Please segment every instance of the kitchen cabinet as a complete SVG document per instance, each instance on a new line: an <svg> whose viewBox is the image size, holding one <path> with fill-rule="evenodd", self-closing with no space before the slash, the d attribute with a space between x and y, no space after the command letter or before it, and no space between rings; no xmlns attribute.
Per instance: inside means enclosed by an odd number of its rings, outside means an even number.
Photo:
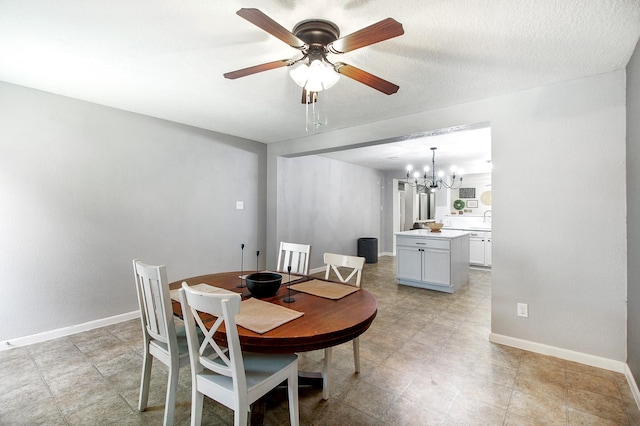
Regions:
<svg viewBox="0 0 640 426"><path fill-rule="evenodd" d="M470 231L470 263L473 265L484 266L491 267L491 232Z"/></svg>
<svg viewBox="0 0 640 426"><path fill-rule="evenodd" d="M467 282L469 270L469 233L461 231L443 231L435 233L424 230L415 230L396 233L397 277L399 284L431 289L451 293Z"/></svg>

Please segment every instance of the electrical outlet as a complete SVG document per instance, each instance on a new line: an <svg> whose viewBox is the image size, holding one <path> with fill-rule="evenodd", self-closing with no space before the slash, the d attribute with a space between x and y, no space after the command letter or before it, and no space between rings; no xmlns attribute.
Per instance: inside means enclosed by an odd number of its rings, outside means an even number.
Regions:
<svg viewBox="0 0 640 426"><path fill-rule="evenodd" d="M240 210L244 209L244 202L242 201L236 201L236 209Z"/></svg>
<svg viewBox="0 0 640 426"><path fill-rule="evenodd" d="M522 303L517 303L517 316L522 317L528 317L528 304Z"/></svg>

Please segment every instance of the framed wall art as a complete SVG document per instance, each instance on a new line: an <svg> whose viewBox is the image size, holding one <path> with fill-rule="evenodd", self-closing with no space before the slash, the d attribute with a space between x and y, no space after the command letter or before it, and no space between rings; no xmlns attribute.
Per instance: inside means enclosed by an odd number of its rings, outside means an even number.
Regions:
<svg viewBox="0 0 640 426"><path fill-rule="evenodd" d="M459 198L476 198L475 195L475 188L459 188Z"/></svg>

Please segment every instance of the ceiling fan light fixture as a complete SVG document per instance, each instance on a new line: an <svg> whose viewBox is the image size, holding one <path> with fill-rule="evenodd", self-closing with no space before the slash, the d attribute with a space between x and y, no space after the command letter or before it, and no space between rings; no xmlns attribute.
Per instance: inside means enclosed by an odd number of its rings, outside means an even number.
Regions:
<svg viewBox="0 0 640 426"><path fill-rule="evenodd" d="M308 92L318 92L330 88L338 82L339 78L339 74L335 72L331 66L322 60L313 60L310 65L302 63L297 66L290 71L290 76L298 86L305 88Z"/></svg>
<svg viewBox="0 0 640 426"><path fill-rule="evenodd" d="M307 65L303 63L299 63L299 64L293 67L289 72L290 76L297 85L304 88L307 82L308 77L309 69Z"/></svg>
<svg viewBox="0 0 640 426"><path fill-rule="evenodd" d="M339 81L340 77L338 73L334 71L333 67L329 64L325 62L321 62L322 67L320 69L320 78L322 82L324 89L328 89L332 87Z"/></svg>

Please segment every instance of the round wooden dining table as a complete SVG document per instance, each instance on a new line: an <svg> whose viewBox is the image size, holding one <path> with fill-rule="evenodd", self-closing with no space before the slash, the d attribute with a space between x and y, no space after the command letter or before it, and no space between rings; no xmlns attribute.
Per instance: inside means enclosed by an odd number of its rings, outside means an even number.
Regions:
<svg viewBox="0 0 640 426"><path fill-rule="evenodd" d="M289 295L287 285L283 283L275 295L261 300L304 313L301 317L297 318L263 334L259 334L242 327L238 327L240 341L243 351L267 353L290 353L303 352L326 348L350 341L364 333L372 323L377 313L377 301L372 294L362 289L336 300L291 290L290 292L295 301L290 303L283 301ZM184 281L190 286L202 283L240 293L243 300L252 296L246 287L238 287L241 283L240 272L224 272L193 277L170 283L170 289L179 289ZM181 308L179 302L173 301L174 314L181 316ZM318 278L306 276L291 283L294 284ZM286 273L281 274L286 278Z"/></svg>

